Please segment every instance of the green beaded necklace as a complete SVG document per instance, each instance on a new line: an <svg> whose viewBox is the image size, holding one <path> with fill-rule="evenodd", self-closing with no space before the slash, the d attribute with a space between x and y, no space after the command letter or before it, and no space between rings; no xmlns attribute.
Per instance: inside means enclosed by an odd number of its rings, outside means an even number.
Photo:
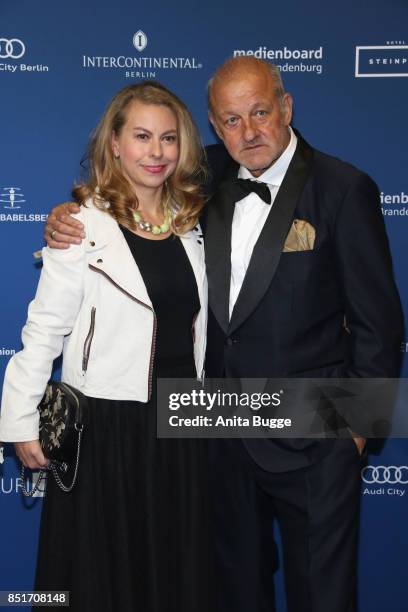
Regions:
<svg viewBox="0 0 408 612"><path fill-rule="evenodd" d="M154 225L144 219L141 214L137 211L133 211L132 213L137 226L142 230L146 232L150 232L155 235L163 234L168 232L170 228L172 217L171 213L167 205L164 209L164 222L160 225Z"/></svg>

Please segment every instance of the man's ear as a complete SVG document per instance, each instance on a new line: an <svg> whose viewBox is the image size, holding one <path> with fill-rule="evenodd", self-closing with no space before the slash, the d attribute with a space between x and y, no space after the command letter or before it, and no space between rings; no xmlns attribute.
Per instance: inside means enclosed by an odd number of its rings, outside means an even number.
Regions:
<svg viewBox="0 0 408 612"><path fill-rule="evenodd" d="M281 104L283 121L285 126L289 126L291 122L292 118L293 106L293 99L291 95L286 91L283 96Z"/></svg>
<svg viewBox="0 0 408 612"><path fill-rule="evenodd" d="M223 140L223 136L218 127L216 119L211 111L208 112L208 117L210 122L214 129L218 137L222 140Z"/></svg>

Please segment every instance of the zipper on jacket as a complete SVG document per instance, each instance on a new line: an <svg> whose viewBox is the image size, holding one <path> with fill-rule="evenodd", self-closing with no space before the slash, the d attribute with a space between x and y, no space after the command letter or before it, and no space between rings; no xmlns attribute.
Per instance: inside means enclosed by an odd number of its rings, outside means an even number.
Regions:
<svg viewBox="0 0 408 612"><path fill-rule="evenodd" d="M152 339L151 350L151 355L149 364L148 387L148 399L150 400L152 392L153 365L156 347L157 329L157 320L156 315L153 309L151 309L153 313L154 319Z"/></svg>
<svg viewBox="0 0 408 612"><path fill-rule="evenodd" d="M154 362L154 358L156 349L157 329L157 319L155 311L152 307L131 295L129 292L124 289L117 283L105 272L96 267L89 263L89 268L101 274L106 277L109 281L121 291L127 295L133 300L144 307L151 311L154 317L153 326L152 340L151 345L151 352L149 365L148 382L148 400L150 400L152 391L153 366Z"/></svg>
<svg viewBox="0 0 408 612"><path fill-rule="evenodd" d="M90 354L90 350L94 334L95 326L95 321L96 307L91 307L91 321L89 331L86 338L84 343L82 363L82 371L84 375L87 370L89 359Z"/></svg>

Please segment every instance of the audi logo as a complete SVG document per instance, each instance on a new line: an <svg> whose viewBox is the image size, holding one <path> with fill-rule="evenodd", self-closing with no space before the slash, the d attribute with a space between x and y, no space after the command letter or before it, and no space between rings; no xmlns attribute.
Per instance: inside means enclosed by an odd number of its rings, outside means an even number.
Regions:
<svg viewBox="0 0 408 612"><path fill-rule="evenodd" d="M408 484L408 466L365 466L360 473L363 481L368 484Z"/></svg>
<svg viewBox="0 0 408 612"><path fill-rule="evenodd" d="M20 40L15 38L9 39L4 38L0 38L0 58L4 59L8 58L15 59L20 59L24 54L26 49L24 43Z"/></svg>

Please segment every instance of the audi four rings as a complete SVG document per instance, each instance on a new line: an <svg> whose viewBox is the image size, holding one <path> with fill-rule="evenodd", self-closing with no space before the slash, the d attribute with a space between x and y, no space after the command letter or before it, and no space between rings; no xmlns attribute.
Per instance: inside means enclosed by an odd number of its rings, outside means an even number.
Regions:
<svg viewBox="0 0 408 612"><path fill-rule="evenodd" d="M4 38L0 38L0 58L3 59L9 58L12 59L20 59L24 54L26 49L24 43L20 40L15 38L9 39Z"/></svg>
<svg viewBox="0 0 408 612"><path fill-rule="evenodd" d="M361 473L362 479L365 483L370 484L408 484L408 466L367 466L362 469Z"/></svg>

